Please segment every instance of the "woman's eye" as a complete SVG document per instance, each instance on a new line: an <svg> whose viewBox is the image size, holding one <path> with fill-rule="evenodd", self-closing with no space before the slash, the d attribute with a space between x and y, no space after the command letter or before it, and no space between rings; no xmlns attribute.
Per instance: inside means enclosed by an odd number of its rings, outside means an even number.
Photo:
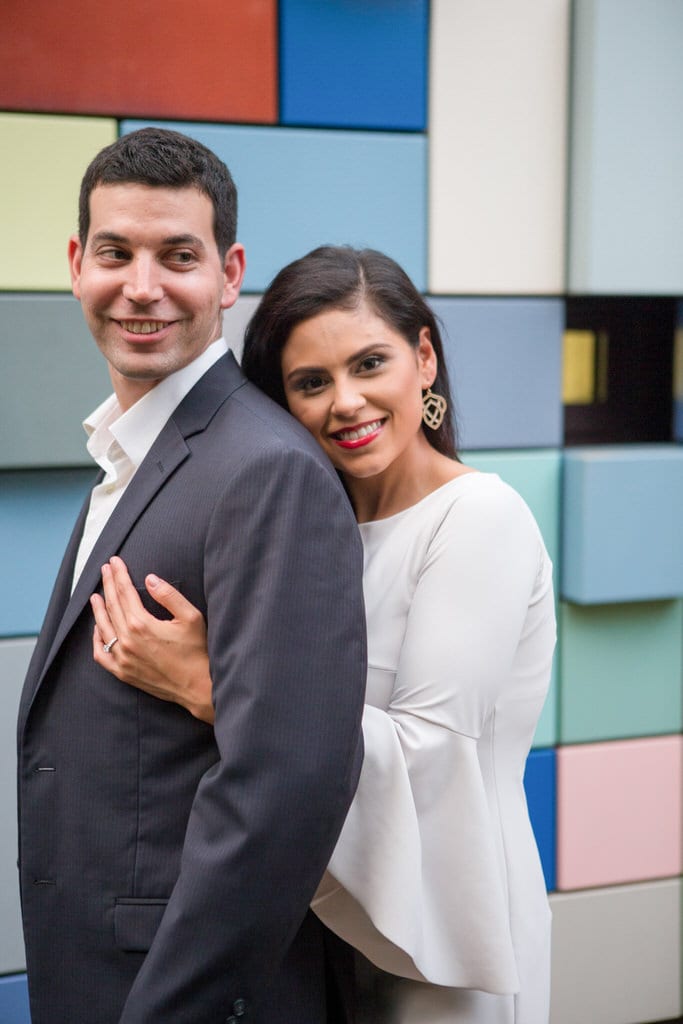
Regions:
<svg viewBox="0 0 683 1024"><path fill-rule="evenodd" d="M301 380L299 384L299 389L303 391L316 391L322 388L325 383L324 379L320 376L311 376Z"/></svg>
<svg viewBox="0 0 683 1024"><path fill-rule="evenodd" d="M361 371L368 371L376 369L383 364L384 360L380 355L371 355L366 357L360 362L359 367Z"/></svg>

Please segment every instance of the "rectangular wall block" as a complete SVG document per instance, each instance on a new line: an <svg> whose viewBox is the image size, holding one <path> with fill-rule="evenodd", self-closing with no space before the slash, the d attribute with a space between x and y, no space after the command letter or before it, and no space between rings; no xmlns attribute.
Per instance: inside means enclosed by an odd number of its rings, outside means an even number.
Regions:
<svg viewBox="0 0 683 1024"><path fill-rule="evenodd" d="M261 291L281 267L321 244L347 244L372 247L385 251L402 265L419 289L424 289L426 274L426 142L422 136L395 133L307 130L169 123L165 126L184 132L211 148L229 166L239 191L238 239L246 245L247 267L244 286L247 291ZM123 133L142 126L142 122L124 121Z"/></svg>
<svg viewBox="0 0 683 1024"><path fill-rule="evenodd" d="M77 300L71 295L0 295L0 360L2 367L0 378L0 468L93 465L86 448L87 438L81 422L112 390L106 363L89 332Z"/></svg>
<svg viewBox="0 0 683 1024"><path fill-rule="evenodd" d="M680 58L683 35L683 5L677 0L657 0L656 4L635 0L578 0L574 4L572 96L571 100L569 230L569 290L575 293L614 294L679 295L683 290L683 209L678 178L670 169L683 165L683 64Z"/></svg>
<svg viewBox="0 0 683 1024"><path fill-rule="evenodd" d="M683 735L668 736L566 747L557 749L558 851L557 883L560 891L673 876L683 873Z"/></svg>
<svg viewBox="0 0 683 1024"><path fill-rule="evenodd" d="M550 1024L640 1024L656 1021L672 1021L683 1012L680 983L682 922L681 911L683 892L680 878L664 881L568 894L554 894L550 898L553 915L551 1007Z"/></svg>
<svg viewBox="0 0 683 1024"><path fill-rule="evenodd" d="M277 117L277 0L203 0L199 6L177 0L119 0L115 7L101 7L94 18L90 0L34 0L27 4L11 3L0 36L0 94L5 109L62 111L70 113L180 117L227 121L274 122Z"/></svg>
<svg viewBox="0 0 683 1024"><path fill-rule="evenodd" d="M562 603L560 613L560 742L573 743L671 733L683 730L683 601L674 601L583 606Z"/></svg>
<svg viewBox="0 0 683 1024"><path fill-rule="evenodd" d="M239 362L241 358L244 334L246 327L261 299L260 295L241 294L234 306L224 313L224 335Z"/></svg>
<svg viewBox="0 0 683 1024"><path fill-rule="evenodd" d="M679 445L645 445L586 447L566 450L565 459L562 559L563 563L562 594L567 600L582 604L665 599L683 596L683 452Z"/></svg>
<svg viewBox="0 0 683 1024"><path fill-rule="evenodd" d="M530 752L525 769L524 782L530 817L540 856L547 888L551 890L555 888L556 880L556 759L554 750L536 750Z"/></svg>
<svg viewBox="0 0 683 1024"><path fill-rule="evenodd" d="M426 117L426 72L429 3L425 0L395 0L390 4L367 3L360 0L280 0L280 90L281 122L285 124L407 130L424 130Z"/></svg>
<svg viewBox="0 0 683 1024"><path fill-rule="evenodd" d="M21 975L0 978L0 1020L5 1024L31 1024L26 976Z"/></svg>
<svg viewBox="0 0 683 1024"><path fill-rule="evenodd" d="M429 84L430 224L429 291L439 294L555 294L563 292L569 0L518 0L513 4L490 4L474 0L432 0L431 13Z"/></svg>
<svg viewBox="0 0 683 1024"><path fill-rule="evenodd" d="M62 556L80 508L94 482L95 470L74 470L6 471L0 474L0 564L2 568L2 587L0 591L0 637L26 636L38 633Z"/></svg>
<svg viewBox="0 0 683 1024"><path fill-rule="evenodd" d="M16 722L22 685L34 646L34 638L17 640L0 640L0 819L3 823L0 834L0 976L23 970L26 965L21 924L17 864L18 845L17 841L16 770ZM7 1019L2 1012L2 994L0 989L0 1022Z"/></svg>
<svg viewBox="0 0 683 1024"><path fill-rule="evenodd" d="M71 290L67 259L67 240L78 227L78 197L81 178L89 162L101 148L114 141L117 135L116 121L104 119L0 113L0 221L3 226L3 245L0 251L0 290ZM27 71L34 72L33 62L27 62Z"/></svg>
<svg viewBox="0 0 683 1024"><path fill-rule="evenodd" d="M429 298L430 305L445 328L444 343L460 433L460 445L468 449L558 447L562 442L561 362L564 313L562 301L552 299L481 299Z"/></svg>

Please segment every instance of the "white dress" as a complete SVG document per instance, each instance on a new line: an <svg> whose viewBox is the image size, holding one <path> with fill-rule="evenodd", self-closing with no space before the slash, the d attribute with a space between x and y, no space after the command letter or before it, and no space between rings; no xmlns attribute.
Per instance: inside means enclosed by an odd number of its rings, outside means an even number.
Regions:
<svg viewBox="0 0 683 1024"><path fill-rule="evenodd" d="M377 971L375 987L384 993L384 1021L404 1024L547 1024L549 1011L550 913L539 856L529 821L523 783L525 762L548 687L556 633L551 564L537 526L522 498L493 473L462 474L394 517L360 525L365 551L365 590L370 668L363 724L365 757L357 793L313 908L324 923L394 979ZM379 1024L376 1011L366 1021Z"/></svg>

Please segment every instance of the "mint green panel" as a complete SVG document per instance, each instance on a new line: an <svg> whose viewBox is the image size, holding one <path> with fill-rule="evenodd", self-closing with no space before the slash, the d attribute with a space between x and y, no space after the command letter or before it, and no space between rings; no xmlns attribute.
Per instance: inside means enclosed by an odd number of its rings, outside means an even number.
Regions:
<svg viewBox="0 0 683 1024"><path fill-rule="evenodd" d="M539 525L554 568L554 579L555 593L559 594L559 536L560 488L562 456L560 451L551 449L542 450L469 452L461 452L462 461L482 471L496 473L522 496L529 506ZM549 692L534 738L534 747L554 746L557 741L557 673L558 657L556 653Z"/></svg>
<svg viewBox="0 0 683 1024"><path fill-rule="evenodd" d="M560 606L560 743L571 743L677 733L683 728L682 692L683 672L683 601L676 600L639 603L581 606L562 602Z"/></svg>
<svg viewBox="0 0 683 1024"><path fill-rule="evenodd" d="M117 121L105 118L0 113L0 221L3 227L3 244L0 250L0 290L62 290L70 288L67 254L68 237L77 230L79 189L81 178L89 162L101 148L115 141L117 134Z"/></svg>

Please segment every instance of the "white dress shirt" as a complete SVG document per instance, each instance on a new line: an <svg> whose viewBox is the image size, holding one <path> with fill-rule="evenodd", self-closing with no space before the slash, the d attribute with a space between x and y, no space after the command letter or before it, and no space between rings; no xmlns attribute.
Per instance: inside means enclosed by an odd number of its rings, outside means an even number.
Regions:
<svg viewBox="0 0 683 1024"><path fill-rule="evenodd" d="M87 450L105 474L104 479L92 489L89 509L75 563L72 585L72 592L101 532L132 478L174 410L197 382L228 349L227 342L222 337L212 343L193 361L161 381L126 411L122 411L115 394L111 395L86 418L82 425L88 435Z"/></svg>

